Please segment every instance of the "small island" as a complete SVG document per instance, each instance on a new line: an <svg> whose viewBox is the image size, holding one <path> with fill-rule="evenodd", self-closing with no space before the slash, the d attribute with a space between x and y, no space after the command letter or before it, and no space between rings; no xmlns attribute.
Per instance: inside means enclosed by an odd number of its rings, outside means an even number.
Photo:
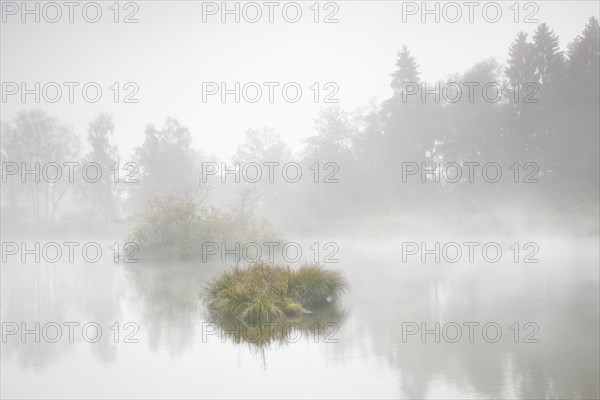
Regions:
<svg viewBox="0 0 600 400"><path fill-rule="evenodd" d="M287 318L293 318L311 312L316 308L334 304L338 301L342 293L349 289L346 280L339 272L326 269L318 265L305 265L296 270L289 267L268 264L260 262L244 268L240 267L235 267L209 283L202 294L210 313L219 319L228 320L235 320L245 323L266 323L283 321Z"/></svg>

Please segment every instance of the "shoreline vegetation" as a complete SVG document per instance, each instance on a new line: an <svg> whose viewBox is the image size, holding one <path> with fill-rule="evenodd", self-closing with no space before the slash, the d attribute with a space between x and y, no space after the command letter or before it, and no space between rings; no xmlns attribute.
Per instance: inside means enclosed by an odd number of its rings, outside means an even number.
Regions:
<svg viewBox="0 0 600 400"><path fill-rule="evenodd" d="M304 265L295 270L291 268L273 264L259 262L245 267L234 267L208 283L201 294L211 316L222 321L239 322L243 324L257 324L277 322L300 318L305 314L336 307L342 294L349 290L348 283L340 272L326 269L319 265L313 264Z"/></svg>
<svg viewBox="0 0 600 400"><path fill-rule="evenodd" d="M150 120L134 150L125 152L114 139L122 135L111 114L101 113L90 121L86 132L74 130L69 124L37 107L21 110L1 124L2 145L0 157L7 168L2 187L2 218L0 229L3 234L77 233L83 220L86 231L111 234L126 225L141 222L130 239L140 245L140 253L158 253L155 258L194 258L200 241L260 241L262 236L272 236L269 226L298 230L323 232L337 222L361 220L376 224L389 217L408 218L437 211L442 218L459 214L461 219L475 211L496 218L485 226L495 226L497 220L508 229L535 226L568 229L579 235L598 234L598 220L599 142L599 20L591 15L579 34L565 42L544 22L506 41L507 59L498 60L481 55L480 61L436 81L423 79L419 60L400 42L395 66L389 64L391 96L348 110L334 103L315 114L313 130L304 137L303 146L294 152L281 132L268 124L249 127L244 138L227 158L205 152L206 143L197 139L227 132L198 131L169 116L162 124ZM299 181L284 179L282 165L295 162ZM98 182L86 173L89 161L97 163ZM257 179L247 179L243 169L259 165ZM46 179L45 170L58 168L56 179ZM498 172L497 181L485 172L488 165Z"/></svg>
<svg viewBox="0 0 600 400"><path fill-rule="evenodd" d="M143 222L135 227L134 231L129 235L127 240L136 243L139 247L141 257L148 260L166 260L174 258L183 259L201 259L203 250L202 245L206 243L266 242L275 240L279 236L273 229L270 223L265 220L254 216L252 212L233 212L214 207L203 206L195 194L191 194L185 191L181 191L164 196L156 197L149 201L143 214Z"/></svg>

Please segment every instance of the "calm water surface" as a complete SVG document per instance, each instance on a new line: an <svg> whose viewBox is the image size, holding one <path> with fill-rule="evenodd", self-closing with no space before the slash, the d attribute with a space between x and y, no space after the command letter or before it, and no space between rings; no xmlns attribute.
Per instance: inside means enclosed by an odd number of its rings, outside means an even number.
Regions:
<svg viewBox="0 0 600 400"><path fill-rule="evenodd" d="M90 397L121 398L305 397L368 398L598 398L599 353L598 238L575 240L549 239L540 244L539 264L514 264L508 256L498 263L401 263L400 239L371 241L340 239L339 263L328 266L344 271L352 290L343 298L341 314L334 316L323 315L321 321L335 323L324 333L290 331L289 340L276 340L265 346L239 341L208 326L199 293L205 282L229 266L173 262L157 264L82 263L66 265L6 263L1 268L2 322L49 323L80 322L74 329L74 343L69 343L67 327L58 343L36 342L33 334L22 344L17 335L8 337L2 345L2 396L10 398L72 398ZM94 344L82 339L81 325L95 321L102 329L102 337ZM494 343L487 342L482 334L482 325L493 322L502 328L502 336ZM431 331L423 344L419 333L403 337L411 322L420 327L423 321ZM436 344L434 323L440 322L440 341ZM467 323L475 323L472 344ZM462 326L462 336L456 340L456 325ZM124 343L129 333L139 343ZM115 322L119 323L119 336L115 344ZM496 336L495 328L488 329L488 339ZM87 332L93 339L94 329Z"/></svg>

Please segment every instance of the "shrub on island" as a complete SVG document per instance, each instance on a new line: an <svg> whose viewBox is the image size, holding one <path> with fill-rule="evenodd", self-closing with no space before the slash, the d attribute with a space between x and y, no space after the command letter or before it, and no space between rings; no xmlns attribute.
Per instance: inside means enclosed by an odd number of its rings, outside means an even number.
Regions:
<svg viewBox="0 0 600 400"><path fill-rule="evenodd" d="M266 323L284 320L288 317L295 317L310 312L315 308L334 303L348 287L345 279L339 272L328 270L318 265L306 265L294 270L289 267L285 267L263 263L257 263L244 268L236 267L220 276L208 284L203 293L203 298L207 305L210 313L221 319L230 320L238 320L244 323Z"/></svg>

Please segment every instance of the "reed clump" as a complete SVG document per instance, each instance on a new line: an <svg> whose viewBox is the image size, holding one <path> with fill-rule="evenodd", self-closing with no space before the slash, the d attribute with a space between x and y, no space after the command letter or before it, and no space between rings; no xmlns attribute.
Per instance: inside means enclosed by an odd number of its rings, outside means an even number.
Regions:
<svg viewBox="0 0 600 400"><path fill-rule="evenodd" d="M246 323L265 323L278 321L308 313L313 309L337 302L343 292L348 289L347 282L339 272L328 270L318 265L305 265L296 270L286 267L264 263L257 263L246 267L234 267L209 283L202 294L210 312L223 319L236 320Z"/></svg>

